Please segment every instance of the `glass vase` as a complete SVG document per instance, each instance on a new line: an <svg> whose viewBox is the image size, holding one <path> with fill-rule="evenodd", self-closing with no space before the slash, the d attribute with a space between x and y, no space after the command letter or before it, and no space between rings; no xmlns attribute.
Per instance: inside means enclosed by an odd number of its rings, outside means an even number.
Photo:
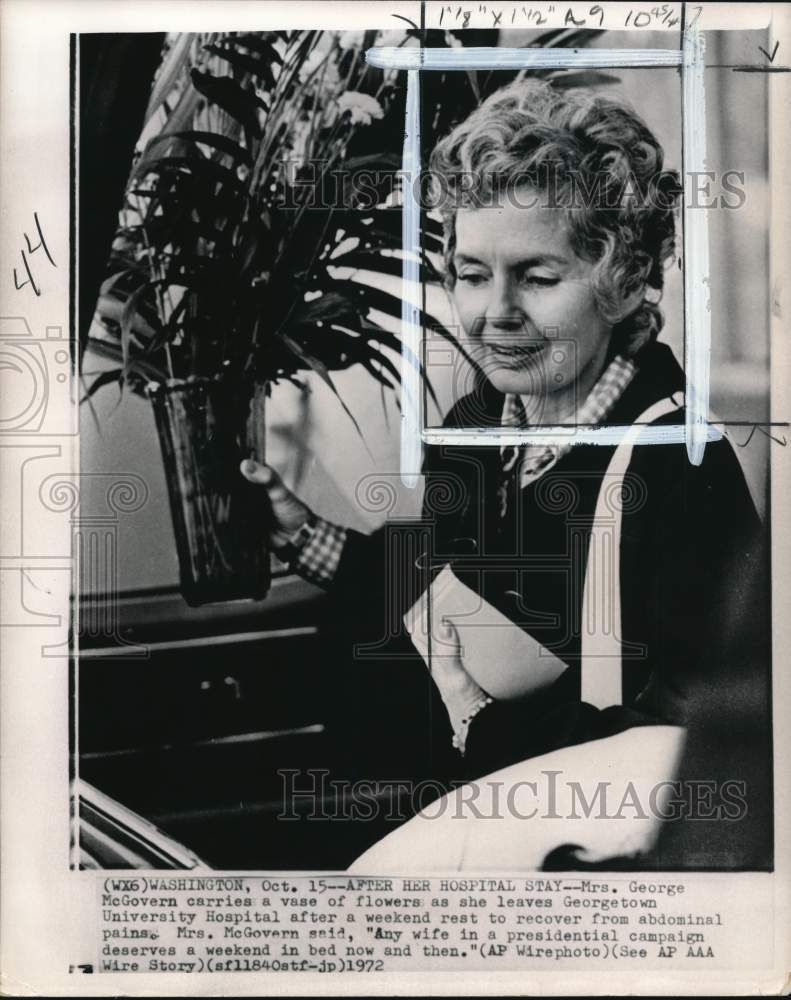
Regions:
<svg viewBox="0 0 791 1000"><path fill-rule="evenodd" d="M240 462L247 457L264 462L266 386L262 383L244 383L222 376L214 378L189 378L150 386L149 391L162 453L179 562L182 594L190 606L244 599L259 600L266 596L270 583L270 555L268 543L268 504L265 490L248 483L239 470Z"/></svg>

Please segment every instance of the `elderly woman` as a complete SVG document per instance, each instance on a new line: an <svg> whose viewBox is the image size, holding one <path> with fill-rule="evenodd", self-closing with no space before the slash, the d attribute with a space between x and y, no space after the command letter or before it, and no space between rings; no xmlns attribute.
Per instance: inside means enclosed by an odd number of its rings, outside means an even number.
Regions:
<svg viewBox="0 0 791 1000"><path fill-rule="evenodd" d="M327 523L307 510L270 468L244 462L243 475L266 488L274 514L273 540L296 571L341 596L359 636L358 657L407 657L401 616L441 568L450 564L456 577L525 633L521 669L543 668L544 683L504 698L485 688L464 669L464 628L449 626L450 655L440 657L433 676L447 714L431 712L429 722L471 777L549 751L652 723L687 726L721 698L743 699L751 683L753 655L766 630L751 603L761 526L733 448L727 438L707 444L702 466L691 466L683 443L632 447L615 496L606 497L616 445L576 444L572 433L564 443L500 448L496 443L428 448L423 525L429 532L428 558L417 558L408 544L395 545L392 525L368 536ZM684 375L669 348L658 342L663 269L673 260L678 176L663 169L663 148L634 111L611 99L582 92L557 92L544 83L523 80L496 93L436 146L431 163L445 226L447 282L478 370L473 390L455 403L443 422L447 428L574 424L599 425L684 424ZM612 555L620 591L615 625L583 620L594 604L591 538L602 510L619 518L619 551ZM580 669L584 646L614 628L622 669L622 694L616 705L587 700ZM757 682L758 709L765 708L765 687ZM599 576L599 602L612 584ZM453 499L435 503L444 483ZM493 662L504 673L515 665ZM493 633L492 651L503 649Z"/></svg>

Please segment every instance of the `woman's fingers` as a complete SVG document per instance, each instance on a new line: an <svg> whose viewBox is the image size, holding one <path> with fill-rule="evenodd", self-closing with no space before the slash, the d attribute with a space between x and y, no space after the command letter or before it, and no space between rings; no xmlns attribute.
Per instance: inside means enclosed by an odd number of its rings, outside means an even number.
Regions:
<svg viewBox="0 0 791 1000"><path fill-rule="evenodd" d="M461 645L458 631L455 625L449 618L444 617L440 620L439 627L439 633L443 641L453 645L459 650Z"/></svg>
<svg viewBox="0 0 791 1000"><path fill-rule="evenodd" d="M240 468L242 473L248 481L261 485L268 486L277 475L273 469L266 465L259 463L252 459L247 459L242 462Z"/></svg>
<svg viewBox="0 0 791 1000"><path fill-rule="evenodd" d="M249 482L265 487L271 506L275 521L274 528L289 535L298 529L310 515L309 509L286 487L278 473L270 467L249 458L241 463L240 471ZM276 541L281 544L284 539L277 536Z"/></svg>
<svg viewBox="0 0 791 1000"><path fill-rule="evenodd" d="M461 657L461 644L458 632L454 624L448 618L442 618L438 624L438 636L442 643L435 650L441 669L452 674L464 670Z"/></svg>
<svg viewBox="0 0 791 1000"><path fill-rule="evenodd" d="M284 484L280 476L273 468L250 459L241 463L241 470L246 479L252 483L263 486L267 489L270 500L273 504L287 504L291 502L300 503L295 496Z"/></svg>
<svg viewBox="0 0 791 1000"><path fill-rule="evenodd" d="M252 459L248 459L241 463L242 474L251 482L266 487L272 503L292 500L296 501L296 497L284 484L278 473L272 468L267 465L259 463Z"/></svg>
<svg viewBox="0 0 791 1000"><path fill-rule="evenodd" d="M438 624L441 639L448 644L447 649L437 650L433 666L433 674L444 701L460 713L460 717L464 716L480 695L481 690L465 668L462 657L462 649L459 633L454 623L447 618L442 618Z"/></svg>

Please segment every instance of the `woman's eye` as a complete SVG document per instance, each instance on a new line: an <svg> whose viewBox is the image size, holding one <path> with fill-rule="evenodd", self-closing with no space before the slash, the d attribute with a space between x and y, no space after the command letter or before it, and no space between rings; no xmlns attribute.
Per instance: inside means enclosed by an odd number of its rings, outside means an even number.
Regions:
<svg viewBox="0 0 791 1000"><path fill-rule="evenodd" d="M524 284L542 287L550 287L557 284L560 279L555 277L538 275L524 274L522 280Z"/></svg>
<svg viewBox="0 0 791 1000"><path fill-rule="evenodd" d="M475 286L483 284L487 279L485 274L474 272L467 272L458 274L458 280L468 285Z"/></svg>

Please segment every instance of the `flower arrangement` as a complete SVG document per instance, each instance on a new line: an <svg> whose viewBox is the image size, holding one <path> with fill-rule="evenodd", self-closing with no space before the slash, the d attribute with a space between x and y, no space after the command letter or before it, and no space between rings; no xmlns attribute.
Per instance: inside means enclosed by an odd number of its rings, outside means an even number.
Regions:
<svg viewBox="0 0 791 1000"><path fill-rule="evenodd" d="M86 393L115 381L135 389L173 379L217 376L300 383L298 371L312 369L332 387L330 371L359 362L388 389L396 385L399 373L387 351L400 348L397 336L369 317L372 308L397 316L399 305L392 295L352 278L358 269L396 271L401 262L381 254L397 250L401 225L397 205L385 205L401 160L392 138L394 121L403 120L403 98L393 80L366 65L361 51L376 35L352 45L343 34L309 31L176 37L171 41L154 84L139 153L130 175L107 277L102 287L92 343L121 358L121 366L94 379ZM366 193L354 190L354 177L365 171ZM358 133L367 129L376 132L361 144Z"/></svg>
<svg viewBox="0 0 791 1000"><path fill-rule="evenodd" d="M92 346L120 360L120 367L100 374L86 388L86 396L112 382L136 389L177 378L228 376L300 383L299 371L314 370L333 388L330 372L359 363L386 388L395 388L399 373L388 352L401 350L398 338L381 318L400 316L400 299L360 277L361 273L400 274L401 223L398 190L404 115L404 80L366 64L363 51L377 43L411 44L417 31L391 33L301 31L170 36L154 83L92 329ZM425 134L439 137L504 81L505 75L449 72L424 77ZM424 213L422 268L426 280L441 280L431 262L441 250L440 222ZM433 46L496 44L496 31L435 32L425 42ZM603 74L529 70L563 87L612 80ZM537 36L532 45L582 45L600 32L556 31Z"/></svg>

